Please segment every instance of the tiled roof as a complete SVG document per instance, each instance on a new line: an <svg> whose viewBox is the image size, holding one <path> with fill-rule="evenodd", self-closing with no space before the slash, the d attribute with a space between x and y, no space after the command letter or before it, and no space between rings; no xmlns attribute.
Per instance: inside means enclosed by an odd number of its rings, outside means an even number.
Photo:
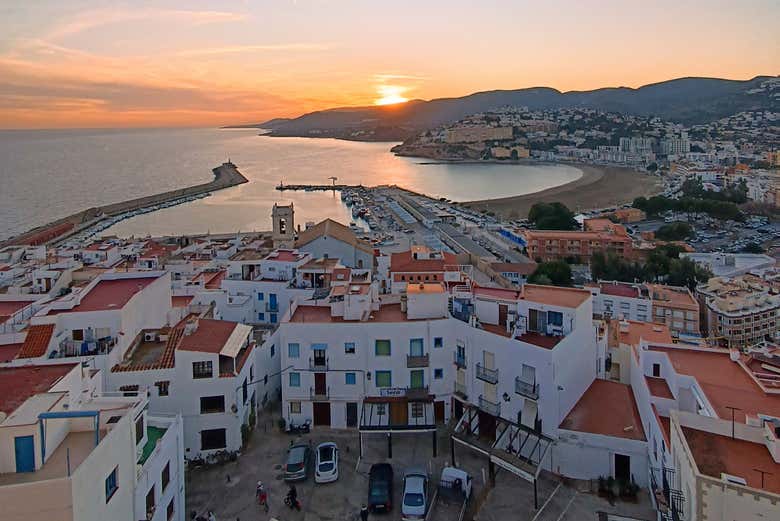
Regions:
<svg viewBox="0 0 780 521"><path fill-rule="evenodd" d="M101 311L122 309L130 300L134 296L158 279L160 277L139 277L135 278L109 279L99 281L87 294L83 296L79 304L70 309L56 309L49 312L49 314L72 312Z"/></svg>
<svg viewBox="0 0 780 521"><path fill-rule="evenodd" d="M443 251L442 258L426 259L414 259L412 251L398 252L391 254L390 267L390 272L394 273L441 272L445 271L445 265L454 265L458 264L456 255Z"/></svg>
<svg viewBox="0 0 780 521"><path fill-rule="evenodd" d="M237 326L236 322L225 321L210 319L198 319L197 329L192 333L188 335L184 335L177 348L181 350L204 352L218 354L225 345L232 332Z"/></svg>
<svg viewBox="0 0 780 521"><path fill-rule="evenodd" d="M62 364L25 367L16 367L0 368L0 411L10 415L28 399L36 394L48 392L59 380L80 364L75 364Z"/></svg>
<svg viewBox="0 0 780 521"><path fill-rule="evenodd" d="M296 242L296 247L301 247L323 236L328 236L353 246L368 253L373 254L373 249L368 242L358 239L356 235L346 226L331 219L326 219L300 233Z"/></svg>
<svg viewBox="0 0 780 521"><path fill-rule="evenodd" d="M646 438L631 386L616 382L596 379L582 396L560 425L561 429L602 435L633 440L644 441Z"/></svg>
<svg viewBox="0 0 780 521"><path fill-rule="evenodd" d="M31 325L28 329L27 335L17 358L36 358L45 355L48 346L55 328L55 324L44 324L42 325Z"/></svg>

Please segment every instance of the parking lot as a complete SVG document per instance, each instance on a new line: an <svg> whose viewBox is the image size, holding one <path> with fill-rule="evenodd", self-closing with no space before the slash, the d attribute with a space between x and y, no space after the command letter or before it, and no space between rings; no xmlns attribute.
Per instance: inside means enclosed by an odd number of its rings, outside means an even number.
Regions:
<svg viewBox="0 0 780 521"><path fill-rule="evenodd" d="M450 463L449 433L443 427L438 434L437 458L432 457L432 436L428 434L393 434L393 459L388 459L387 435L381 434L364 435L363 457L358 465L359 447L358 436L355 431L319 429L301 437L293 436L279 432L273 417L261 417L256 430L244 454L235 462L213 467L188 470L186 486L187 510L202 515L212 509L219 521L249 520L310 521L358 521L360 508L367 498L369 469L372 463L390 462L394 470L394 508L390 515L371 515L370 519L399 520L403 472L410 467L427 468L434 486L442 468ZM542 474L539 484L539 511L534 510L532 485L505 471L498 471L495 487L487 492L483 478L487 471L487 461L459 445L456 450L457 465L473 477L472 505L466 518L482 521L525 520L531 521L596 520L599 512L618 513L640 519L655 519L645 493L638 504L618 503L613 507L605 500L563 484L553 476ZM312 449L324 441L336 441L340 450L339 480L329 484L315 484L312 477L296 484L302 507L300 512L290 510L282 503L289 486L283 481L283 466L290 443L300 441L311 443ZM269 494L269 512L265 513L255 502L255 484L262 479ZM448 521L452 514L438 515L435 510L431 521Z"/></svg>

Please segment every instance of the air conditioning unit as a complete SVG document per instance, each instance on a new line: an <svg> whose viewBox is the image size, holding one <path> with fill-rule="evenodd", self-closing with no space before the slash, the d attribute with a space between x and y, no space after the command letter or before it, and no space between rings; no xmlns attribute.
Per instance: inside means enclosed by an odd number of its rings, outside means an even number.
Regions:
<svg viewBox="0 0 780 521"><path fill-rule="evenodd" d="M153 342L157 340L158 339L157 334L158 333L150 332L146 332L144 335L144 341L149 342Z"/></svg>

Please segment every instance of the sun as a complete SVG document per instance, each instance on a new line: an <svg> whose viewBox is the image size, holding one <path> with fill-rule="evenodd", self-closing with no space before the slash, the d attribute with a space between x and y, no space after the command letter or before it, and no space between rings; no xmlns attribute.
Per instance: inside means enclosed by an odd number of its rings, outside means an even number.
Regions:
<svg viewBox="0 0 780 521"><path fill-rule="evenodd" d="M393 85L379 85L377 88L377 93L379 97L374 102L375 105L387 105L407 102L409 99L401 95L408 90L408 87Z"/></svg>

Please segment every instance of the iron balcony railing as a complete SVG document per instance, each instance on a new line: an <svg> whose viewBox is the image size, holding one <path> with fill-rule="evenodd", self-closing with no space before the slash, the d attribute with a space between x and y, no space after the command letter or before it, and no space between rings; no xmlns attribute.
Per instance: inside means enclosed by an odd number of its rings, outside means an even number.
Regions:
<svg viewBox="0 0 780 521"><path fill-rule="evenodd" d="M492 384L496 384L498 380L498 369L493 369L485 368L482 364L478 363L476 366L476 377L479 379Z"/></svg>
<svg viewBox="0 0 780 521"><path fill-rule="evenodd" d="M266 311L269 312L278 312L279 310L278 302L273 304L269 302L267 302L265 306Z"/></svg>
<svg viewBox="0 0 780 521"><path fill-rule="evenodd" d="M60 342L58 352L49 356L53 358L57 358L101 354L107 354L117 343L117 338L113 337L108 337L90 341L76 341L67 339Z"/></svg>
<svg viewBox="0 0 780 521"><path fill-rule="evenodd" d="M480 395L478 401L478 405L480 409L487 413L497 417L500 416L500 403L496 403L489 400Z"/></svg>
<svg viewBox="0 0 780 521"><path fill-rule="evenodd" d="M428 353L427 354L417 356L413 355L407 355L407 368L423 368L429 366L429 357Z"/></svg>
<svg viewBox="0 0 780 521"><path fill-rule="evenodd" d="M466 358L465 354L460 354L456 353L454 353L454 363L458 368L465 369L466 367Z"/></svg>
<svg viewBox="0 0 780 521"><path fill-rule="evenodd" d="M529 383L522 380L518 377L516 377L515 382L515 392L520 395L534 400L538 399L539 383Z"/></svg>
<svg viewBox="0 0 780 521"><path fill-rule="evenodd" d="M455 382L454 387L454 393L464 399L468 399L467 390L467 386L464 384L459 383Z"/></svg>
<svg viewBox="0 0 780 521"><path fill-rule="evenodd" d="M419 400L428 398L429 394L429 389L426 385L421 387L408 387L406 390L406 398L413 400Z"/></svg>
<svg viewBox="0 0 780 521"><path fill-rule="evenodd" d="M309 357L309 369L317 371L324 371L328 370L329 365L327 357Z"/></svg>
<svg viewBox="0 0 780 521"><path fill-rule="evenodd" d="M310 387L310 399L315 400L326 400L330 398L329 386L322 390L318 390L314 387Z"/></svg>

